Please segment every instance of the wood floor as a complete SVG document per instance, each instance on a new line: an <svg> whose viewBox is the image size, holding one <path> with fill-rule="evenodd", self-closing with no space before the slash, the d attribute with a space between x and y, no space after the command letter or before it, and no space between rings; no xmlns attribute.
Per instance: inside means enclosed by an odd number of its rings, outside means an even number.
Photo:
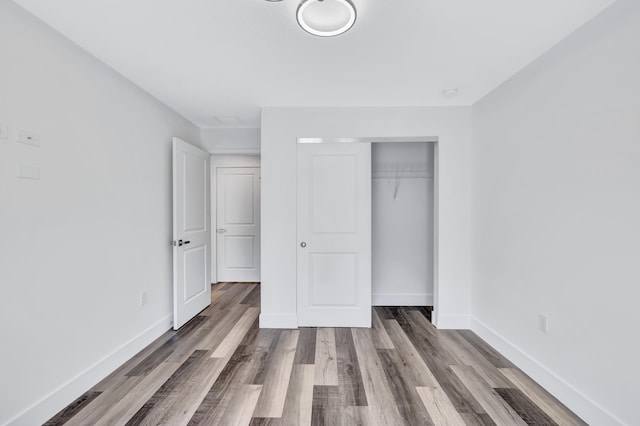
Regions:
<svg viewBox="0 0 640 426"><path fill-rule="evenodd" d="M584 423L512 364L470 331L441 331L434 328L428 318L430 311L416 308L374 308L373 329L325 328L304 328L297 330L258 329L259 285L226 283L213 285L212 305L177 332L168 332L51 419L47 425L338 425L576 425Z"/></svg>

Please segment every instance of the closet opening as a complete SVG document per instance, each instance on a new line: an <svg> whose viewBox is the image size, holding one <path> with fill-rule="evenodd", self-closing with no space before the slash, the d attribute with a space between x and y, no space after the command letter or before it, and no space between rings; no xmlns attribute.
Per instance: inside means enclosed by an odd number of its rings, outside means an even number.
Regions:
<svg viewBox="0 0 640 426"><path fill-rule="evenodd" d="M434 181L434 144L426 142L377 142L371 144L372 179L372 304L380 317L400 319L416 309L430 321L434 303L434 214L435 210Z"/></svg>

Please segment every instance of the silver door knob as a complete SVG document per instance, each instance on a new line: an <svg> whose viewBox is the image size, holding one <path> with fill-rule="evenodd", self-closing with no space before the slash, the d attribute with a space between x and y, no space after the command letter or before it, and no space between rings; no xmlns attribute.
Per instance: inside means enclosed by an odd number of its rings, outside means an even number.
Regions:
<svg viewBox="0 0 640 426"><path fill-rule="evenodd" d="M225 233L226 231L226 229L220 229L222 228L216 230L218 231L216 232L221 233Z"/></svg>
<svg viewBox="0 0 640 426"><path fill-rule="evenodd" d="M305 242L301 242L300 245L300 247L305 248L307 245L307 243Z"/></svg>

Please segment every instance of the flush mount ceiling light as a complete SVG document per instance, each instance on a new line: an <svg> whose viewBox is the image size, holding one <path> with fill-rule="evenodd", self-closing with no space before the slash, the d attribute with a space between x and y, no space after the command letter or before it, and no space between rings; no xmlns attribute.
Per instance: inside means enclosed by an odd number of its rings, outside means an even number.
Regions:
<svg viewBox="0 0 640 426"><path fill-rule="evenodd" d="M327 37L339 35L349 30L354 24L356 20L356 10L353 4L350 0L304 0L300 4L297 10L297 20L300 26L306 31L316 36Z"/></svg>

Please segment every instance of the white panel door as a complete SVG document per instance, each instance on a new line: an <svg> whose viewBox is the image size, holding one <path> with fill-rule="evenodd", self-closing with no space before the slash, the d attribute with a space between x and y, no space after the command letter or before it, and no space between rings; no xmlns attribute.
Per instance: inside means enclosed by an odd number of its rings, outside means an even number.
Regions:
<svg viewBox="0 0 640 426"><path fill-rule="evenodd" d="M217 232L216 245L217 281L252 282L260 282L260 168L234 168L217 168L216 193Z"/></svg>
<svg viewBox="0 0 640 426"><path fill-rule="evenodd" d="M298 234L297 279L297 313L299 326L357 327L371 327L371 147L370 143L298 144L297 201Z"/></svg>
<svg viewBox="0 0 640 426"><path fill-rule="evenodd" d="M211 303L210 254L210 202L209 153L193 146L177 138L173 138L173 232L174 314L173 327L177 330Z"/></svg>

